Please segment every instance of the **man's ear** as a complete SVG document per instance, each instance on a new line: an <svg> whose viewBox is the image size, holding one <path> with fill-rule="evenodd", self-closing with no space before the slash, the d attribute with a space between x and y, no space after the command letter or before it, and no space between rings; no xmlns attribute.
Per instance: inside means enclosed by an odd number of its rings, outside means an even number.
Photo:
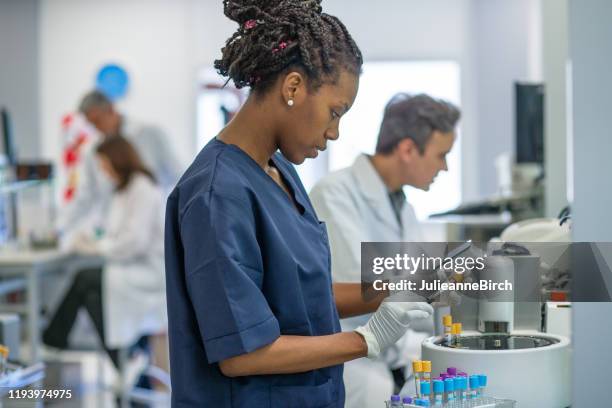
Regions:
<svg viewBox="0 0 612 408"><path fill-rule="evenodd" d="M412 161L416 157L420 155L420 152L415 142L410 138L403 138L397 145L395 151L401 161L408 162Z"/></svg>
<svg viewBox="0 0 612 408"><path fill-rule="evenodd" d="M307 92L306 83L306 78L300 72L294 71L290 71L284 78L281 85L281 90L283 102L285 106L289 107L301 104L305 100Z"/></svg>

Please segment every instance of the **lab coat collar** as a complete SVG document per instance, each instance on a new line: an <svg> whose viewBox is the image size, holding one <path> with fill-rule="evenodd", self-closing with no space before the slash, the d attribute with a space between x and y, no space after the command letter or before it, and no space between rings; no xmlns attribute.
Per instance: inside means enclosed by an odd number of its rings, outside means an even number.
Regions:
<svg viewBox="0 0 612 408"><path fill-rule="evenodd" d="M370 204L380 219L380 220L399 232L401 229L390 203L389 192L384 182L372 164L369 156L365 154L361 154L356 159L352 167L352 172L354 177L360 188L360 190L364 197Z"/></svg>
<svg viewBox="0 0 612 408"><path fill-rule="evenodd" d="M356 159L352 167L352 171L363 195L370 201L375 204L389 204L388 190L382 179L371 162L370 157L365 154L360 154Z"/></svg>

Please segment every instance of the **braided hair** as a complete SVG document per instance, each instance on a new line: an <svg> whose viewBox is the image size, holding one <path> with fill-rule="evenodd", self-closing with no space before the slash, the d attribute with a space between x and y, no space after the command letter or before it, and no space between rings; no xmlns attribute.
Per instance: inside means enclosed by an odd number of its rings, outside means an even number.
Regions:
<svg viewBox="0 0 612 408"><path fill-rule="evenodd" d="M221 59L215 60L214 66L220 74L235 82L236 88L249 87L257 93L265 93L280 75L294 69L301 70L308 78L307 85L310 90L315 90L325 82L334 83L343 69L357 75L361 72L362 58L361 52L343 24L338 18L322 12L320 0L223 0L224 14L241 26L226 42Z"/></svg>

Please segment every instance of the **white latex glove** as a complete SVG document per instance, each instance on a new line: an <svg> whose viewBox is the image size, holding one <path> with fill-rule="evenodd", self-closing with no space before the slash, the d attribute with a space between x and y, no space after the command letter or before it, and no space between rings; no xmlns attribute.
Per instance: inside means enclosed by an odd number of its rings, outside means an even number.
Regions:
<svg viewBox="0 0 612 408"><path fill-rule="evenodd" d="M356 332L363 336L368 347L368 358L373 359L377 358L381 351L396 343L408 329L411 322L418 319L424 319L430 317L433 313L433 309L431 305L423 302L409 302L393 301L393 296L385 300L379 307L366 324L355 329Z"/></svg>

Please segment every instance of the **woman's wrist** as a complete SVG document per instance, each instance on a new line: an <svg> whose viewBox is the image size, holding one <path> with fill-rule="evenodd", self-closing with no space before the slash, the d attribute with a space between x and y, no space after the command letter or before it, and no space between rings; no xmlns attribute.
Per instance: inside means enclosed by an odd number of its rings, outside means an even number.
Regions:
<svg viewBox="0 0 612 408"><path fill-rule="evenodd" d="M352 332L352 333L355 337L359 343L359 357L367 357L369 348L368 349L368 344L364 336L360 333L356 331Z"/></svg>

